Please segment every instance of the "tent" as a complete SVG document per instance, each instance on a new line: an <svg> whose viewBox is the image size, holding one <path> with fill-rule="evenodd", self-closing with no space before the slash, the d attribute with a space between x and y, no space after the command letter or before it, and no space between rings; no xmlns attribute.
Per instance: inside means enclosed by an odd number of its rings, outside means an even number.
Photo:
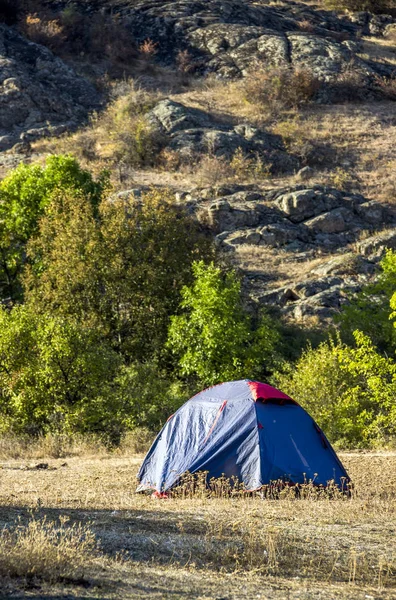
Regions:
<svg viewBox="0 0 396 600"><path fill-rule="evenodd" d="M290 484L303 483L310 480L319 485L327 485L330 480L344 490L349 480L347 473L324 434L309 414L294 400L282 392L264 383L245 380L224 383L208 388L190 399L169 419L157 437L145 458L138 474L139 485L137 491L155 490L157 494L164 493L174 487L184 472L208 471L208 479L224 475L229 478L235 476L251 491L277 480L282 480Z"/></svg>

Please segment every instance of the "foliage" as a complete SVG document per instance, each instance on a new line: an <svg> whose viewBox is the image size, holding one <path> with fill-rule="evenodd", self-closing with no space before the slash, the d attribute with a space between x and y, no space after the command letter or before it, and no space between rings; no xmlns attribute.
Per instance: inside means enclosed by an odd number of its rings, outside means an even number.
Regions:
<svg viewBox="0 0 396 600"><path fill-rule="evenodd" d="M351 300L350 304L345 306L338 319L343 340L348 343L353 344L353 331L358 329L367 335L378 349L391 355L396 352L396 331L389 317L390 313L389 304L396 288L396 253L389 249L380 263L381 271L376 282L365 286L359 294Z"/></svg>
<svg viewBox="0 0 396 600"><path fill-rule="evenodd" d="M268 315L263 315L256 327L252 327L252 320L243 307L241 297L241 285L233 271L222 273L221 269L213 264L207 265L201 261L193 263L194 282L191 287L185 286L182 290L181 308L184 312L171 318L167 346L178 359L180 373L185 376L196 376L205 386L222 381L259 376L270 372L274 365L278 334Z"/></svg>
<svg viewBox="0 0 396 600"><path fill-rule="evenodd" d="M139 55L132 34L115 14L98 12L88 13L80 8L77 3L69 3L62 11L54 5L43 0L21 0L25 8L19 19L19 26L25 36L34 42L44 45L56 54L69 59L70 55L85 56L91 60L96 60L106 61L109 76L120 76L125 73L126 68L134 65Z"/></svg>
<svg viewBox="0 0 396 600"><path fill-rule="evenodd" d="M163 135L144 117L162 97L160 93L145 90L135 84L133 80L118 85L114 89L114 99L109 104L104 112L94 120L92 131L95 137L103 138L103 132L107 135L109 142L108 147L101 151L107 159L118 166L122 164L130 167L147 166L153 165L158 158L160 149L163 145ZM81 139L77 138L77 143L81 143Z"/></svg>
<svg viewBox="0 0 396 600"><path fill-rule="evenodd" d="M119 398L126 416L125 423L127 428L133 430L140 426L152 431L158 431L166 421L191 395L186 387L180 381L170 378L157 362L153 360L145 363L134 363L121 369L115 383L119 386Z"/></svg>
<svg viewBox="0 0 396 600"><path fill-rule="evenodd" d="M37 232L38 222L56 190L68 190L79 191L95 206L99 203L100 197L107 183L106 174L102 175L98 181L94 181L91 174L80 167L77 161L70 156L63 156L49 156L44 167L37 165L20 165L7 176L0 184L0 292L2 297L10 297L13 302L20 297L20 283L19 278L22 267L25 261L25 247L28 240Z"/></svg>
<svg viewBox="0 0 396 600"><path fill-rule="evenodd" d="M396 433L396 364L394 360L381 356L369 338L360 331L355 331L354 335L356 346L352 347L343 344L340 340L323 342L315 349L308 347L297 362L294 368L289 367L288 372L275 376L276 384L302 404L318 422L332 441L347 447L360 446L364 447L388 443Z"/></svg>
<svg viewBox="0 0 396 600"><path fill-rule="evenodd" d="M49 314L39 315L31 307L17 306L10 312L0 308L0 381L1 391L0 404L3 417L3 426L20 433L36 434L54 430L72 432L106 431L110 442L114 423L120 421L119 411L112 388L112 381L120 365L120 357L100 339L95 331L84 329L71 320Z"/></svg>
<svg viewBox="0 0 396 600"><path fill-rule="evenodd" d="M175 205L167 193L154 191L145 195L140 202L130 198L102 202L97 220L91 204L82 195L62 195L55 198L41 223L39 236L29 244L28 253L32 264L25 276L26 296L38 312L45 311L75 318L80 324L97 328L128 361L140 360L160 354L166 338L170 315L175 313L179 305L181 288L192 280L190 267L193 259L213 257L213 245L197 223L180 207Z"/></svg>

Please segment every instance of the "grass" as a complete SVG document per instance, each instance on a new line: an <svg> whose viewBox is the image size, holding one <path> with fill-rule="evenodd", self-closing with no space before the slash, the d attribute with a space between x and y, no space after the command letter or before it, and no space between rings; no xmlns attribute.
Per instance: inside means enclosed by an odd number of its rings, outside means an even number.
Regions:
<svg viewBox="0 0 396 600"><path fill-rule="evenodd" d="M32 459L61 458L85 456L109 456L109 450L100 437L93 435L84 435L48 434L34 439L28 436L1 435L0 440L0 460L19 459ZM145 452L149 449L153 439L153 434L147 429L142 427L128 432L115 452L119 455L131 454Z"/></svg>
<svg viewBox="0 0 396 600"><path fill-rule="evenodd" d="M97 549L96 538L88 526L80 523L67 524L67 517L61 517L58 523L50 522L44 516L41 520L32 517L27 524L17 521L16 525L9 528L4 528L0 533L0 577L17 578L22 578L28 581L33 579L46 581L50 583L58 581L74 581L82 578L86 567L95 556Z"/></svg>
<svg viewBox="0 0 396 600"><path fill-rule="evenodd" d="M96 457L83 455L66 459L47 459L48 469L32 469L23 458L4 460L0 474L0 529L11 532L0 538L0 548L12 540L12 556L16 556L16 548L42 546L46 552L35 552L30 561L23 559L18 571L14 569L6 553L0 553L0 572L10 594L34 585L29 594L38 596L69 594L81 597L122 598L257 598L259 594L268 599L332 597L339 598L394 598L396 593L396 556L394 544L396 497L396 453L348 453L340 455L354 482L353 499L310 497L298 499L287 493L277 500L263 500L257 497L208 497L204 494L196 494L191 498L178 497L162 501L134 494L136 473L143 455L115 456L109 453ZM58 565L55 553L63 546L74 550L71 574ZM48 571L43 568L41 554L50 557ZM11 566L4 577L4 567L7 563Z"/></svg>

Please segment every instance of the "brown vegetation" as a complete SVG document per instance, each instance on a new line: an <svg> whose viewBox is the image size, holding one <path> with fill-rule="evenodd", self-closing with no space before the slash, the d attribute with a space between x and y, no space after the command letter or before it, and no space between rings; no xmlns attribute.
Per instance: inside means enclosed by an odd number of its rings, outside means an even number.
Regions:
<svg viewBox="0 0 396 600"><path fill-rule="evenodd" d="M81 579L87 566L95 556L97 545L95 536L87 526L80 523L67 524L68 517L61 517L58 523L47 521L46 517L39 519L33 518L24 524L20 521L8 529L3 529L0 533L0 577L19 578L29 581L33 579L46 581L50 583L58 581L71 581Z"/></svg>
<svg viewBox="0 0 396 600"><path fill-rule="evenodd" d="M321 85L318 79L309 69L303 68L294 69L286 67L281 68L269 69L251 73L244 81L243 85L245 101L250 102L273 112L278 112L286 109L295 108L304 105L313 100Z"/></svg>

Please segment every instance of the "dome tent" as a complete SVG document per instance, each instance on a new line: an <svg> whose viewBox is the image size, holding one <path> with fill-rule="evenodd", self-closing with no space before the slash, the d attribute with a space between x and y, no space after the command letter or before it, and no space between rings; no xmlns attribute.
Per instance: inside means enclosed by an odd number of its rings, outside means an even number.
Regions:
<svg viewBox="0 0 396 600"><path fill-rule="evenodd" d="M208 388L190 399L169 419L157 437L145 458L138 474L139 485L137 491L155 490L159 494L171 489L185 472L208 471L208 479L222 476L238 478L248 490L254 490L279 479L295 484L311 480L316 484L325 486L331 480L343 490L350 478L324 434L309 414L294 400L282 392L266 384L247 380L224 383Z"/></svg>

